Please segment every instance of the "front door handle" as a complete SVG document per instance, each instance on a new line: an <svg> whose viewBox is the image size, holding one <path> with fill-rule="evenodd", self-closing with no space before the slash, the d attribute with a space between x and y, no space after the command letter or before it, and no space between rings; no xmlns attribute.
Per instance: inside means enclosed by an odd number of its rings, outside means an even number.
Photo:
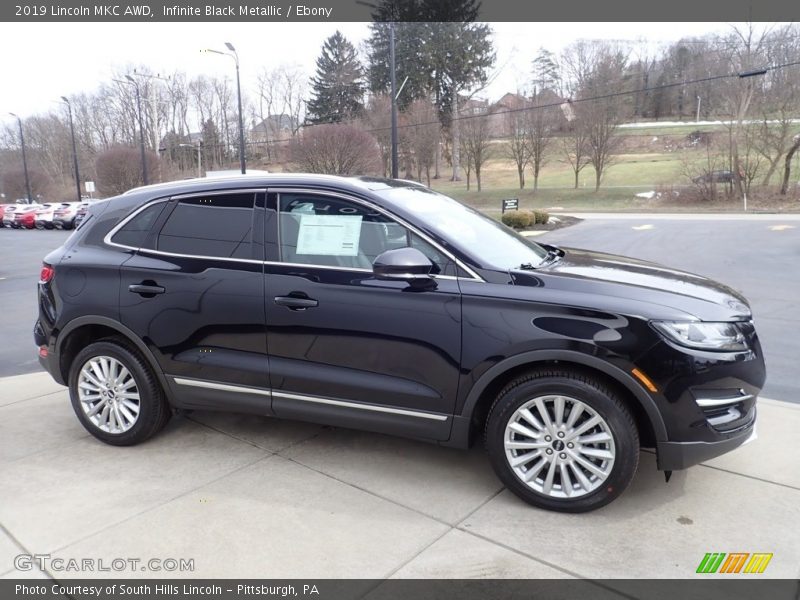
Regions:
<svg viewBox="0 0 800 600"><path fill-rule="evenodd" d="M154 284L140 283L142 284L133 284L128 287L130 292L139 294L145 297L151 297L165 292L165 288Z"/></svg>
<svg viewBox="0 0 800 600"><path fill-rule="evenodd" d="M288 296L276 296L273 301L280 306L284 306L292 310L303 310L310 308L316 307L320 304L317 300L306 297L290 295Z"/></svg>

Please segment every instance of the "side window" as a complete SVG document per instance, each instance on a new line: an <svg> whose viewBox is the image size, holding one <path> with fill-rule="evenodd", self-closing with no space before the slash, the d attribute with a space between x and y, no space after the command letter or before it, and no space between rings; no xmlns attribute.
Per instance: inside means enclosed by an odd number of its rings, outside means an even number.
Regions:
<svg viewBox="0 0 800 600"><path fill-rule="evenodd" d="M255 193L231 193L233 194L198 196L179 200L158 235L155 250L180 254L226 258L252 258L252 239Z"/></svg>
<svg viewBox="0 0 800 600"><path fill-rule="evenodd" d="M417 248L429 257L434 264L432 273L441 274L449 270L455 275L454 267L447 266L450 261L429 244L393 220L360 204L328 196L308 194L280 194L279 220L281 261L290 263L370 269L376 257L385 251L410 246Z"/></svg>
<svg viewBox="0 0 800 600"><path fill-rule="evenodd" d="M166 202L158 202L149 206L137 214L131 219L119 230L114 235L111 239L112 242L131 247L138 248L144 245L145 240L152 227L166 205ZM82 223L81 226L92 218L90 214Z"/></svg>

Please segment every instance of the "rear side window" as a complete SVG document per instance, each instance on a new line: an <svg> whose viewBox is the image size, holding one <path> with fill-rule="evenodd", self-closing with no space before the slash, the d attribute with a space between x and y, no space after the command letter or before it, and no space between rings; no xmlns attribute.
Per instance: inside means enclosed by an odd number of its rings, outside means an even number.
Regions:
<svg viewBox="0 0 800 600"><path fill-rule="evenodd" d="M189 255L228 258L253 258L252 239L255 193L251 193L199 196L180 200L166 221L157 238L156 247L158 251Z"/></svg>
<svg viewBox="0 0 800 600"><path fill-rule="evenodd" d="M165 202L159 202L149 206L138 213L131 219L119 230L114 235L110 240L115 243L135 248L142 247L148 234L158 218L166 204ZM89 214L83 223L87 222L92 217Z"/></svg>

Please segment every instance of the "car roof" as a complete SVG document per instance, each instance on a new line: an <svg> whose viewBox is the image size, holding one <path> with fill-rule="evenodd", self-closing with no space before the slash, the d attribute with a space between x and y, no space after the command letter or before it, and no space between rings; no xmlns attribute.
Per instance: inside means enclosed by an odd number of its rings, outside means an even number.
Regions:
<svg viewBox="0 0 800 600"><path fill-rule="evenodd" d="M300 186L315 185L349 188L353 190L365 190L373 191L395 187L409 187L422 186L418 183L405 180L397 180L378 177L353 177L313 174L289 173L271 173L267 174L241 175L207 178L196 178L155 184L135 188L124 193L123 195L137 194L141 192L170 193L180 194L206 190L210 187L231 188L246 186L261 187L267 187L271 185L296 185Z"/></svg>

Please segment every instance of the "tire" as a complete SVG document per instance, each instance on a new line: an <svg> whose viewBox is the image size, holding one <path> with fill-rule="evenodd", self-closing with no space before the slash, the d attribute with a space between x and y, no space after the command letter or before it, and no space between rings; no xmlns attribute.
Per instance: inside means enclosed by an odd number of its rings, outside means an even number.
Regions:
<svg viewBox="0 0 800 600"><path fill-rule="evenodd" d="M70 366L69 379L69 388L72 407L84 428L96 438L111 445L122 446L134 445L149 439L163 428L172 415L164 393L153 371L138 352L123 345L115 340L108 339L92 343L79 352ZM109 389L103 385L114 380L115 376L120 385ZM103 408L91 416L93 408ZM133 409L138 402L138 412ZM103 375L110 372L111 378ZM127 377L122 368L127 370Z"/></svg>
<svg viewBox="0 0 800 600"><path fill-rule="evenodd" d="M636 472L639 458L639 436L633 417L617 394L599 381L583 373L566 369L542 369L530 372L510 382L499 394L490 410L486 423L486 444L491 463L497 475L509 490L533 506L560 512L577 513L595 510L613 501L628 487Z"/></svg>

